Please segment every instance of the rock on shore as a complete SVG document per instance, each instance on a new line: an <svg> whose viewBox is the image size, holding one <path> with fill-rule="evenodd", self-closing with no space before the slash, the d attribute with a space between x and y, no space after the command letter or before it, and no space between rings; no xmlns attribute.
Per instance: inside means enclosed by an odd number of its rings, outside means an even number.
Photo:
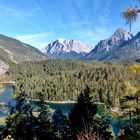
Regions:
<svg viewBox="0 0 140 140"><path fill-rule="evenodd" d="M1 60L0 61L0 75L2 75L9 69L9 65L8 65L4 62Z"/></svg>

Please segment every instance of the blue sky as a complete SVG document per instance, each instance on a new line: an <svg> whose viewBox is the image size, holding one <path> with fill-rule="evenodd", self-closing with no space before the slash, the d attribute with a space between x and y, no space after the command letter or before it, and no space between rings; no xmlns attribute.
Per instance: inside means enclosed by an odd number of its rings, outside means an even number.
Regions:
<svg viewBox="0 0 140 140"><path fill-rule="evenodd" d="M110 37L117 28L122 28L129 31L128 25L126 26L124 21L121 16L122 11L127 8L127 6L133 3L133 0L0 0L0 33L8 36L16 38L24 42L32 45L36 47L41 48L45 46L50 42L58 38L72 39L79 40L86 43L93 45L93 46L97 44L97 42L103 39ZM133 24L132 33L135 34L140 30L140 20Z"/></svg>

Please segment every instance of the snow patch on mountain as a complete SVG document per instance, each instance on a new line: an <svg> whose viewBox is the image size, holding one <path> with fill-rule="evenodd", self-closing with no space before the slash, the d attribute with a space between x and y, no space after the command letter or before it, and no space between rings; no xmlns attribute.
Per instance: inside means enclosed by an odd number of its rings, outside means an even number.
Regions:
<svg viewBox="0 0 140 140"><path fill-rule="evenodd" d="M60 38L61 39L56 39L58 40L53 41L44 48L46 49L42 49L43 53L44 51L46 55L50 57L59 58L59 55L66 54L68 58L68 55L71 56L73 55L73 57L76 57L76 54L80 55L78 57L84 56L86 54L90 52L93 48L93 47L85 43L83 43L77 40L67 40Z"/></svg>
<svg viewBox="0 0 140 140"><path fill-rule="evenodd" d="M83 58L83 59L96 60L102 61L109 60L121 60L136 59L140 58L140 32L134 36L128 32L123 30L123 29L118 28L116 31L110 38L100 41L90 53L86 54Z"/></svg>

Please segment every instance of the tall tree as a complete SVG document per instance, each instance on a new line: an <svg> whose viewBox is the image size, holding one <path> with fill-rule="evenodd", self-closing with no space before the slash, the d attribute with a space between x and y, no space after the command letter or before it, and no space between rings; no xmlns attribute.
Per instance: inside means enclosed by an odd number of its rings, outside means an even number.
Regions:
<svg viewBox="0 0 140 140"><path fill-rule="evenodd" d="M134 96L130 94L131 95L125 95L121 100L120 98L121 108L125 113L125 114L130 116L129 117L130 126L132 126L132 116L134 115L134 111L135 107L134 109L135 103L135 97Z"/></svg>
<svg viewBox="0 0 140 140"><path fill-rule="evenodd" d="M138 90L135 95L135 98L136 102L135 107L136 111L135 111L133 120L132 133L133 138L138 139L140 138L140 90Z"/></svg>
<svg viewBox="0 0 140 140"><path fill-rule="evenodd" d="M76 133L77 134L85 129L90 128L92 124L94 115L97 113L96 104L95 106L92 100L91 91L91 90L88 86L84 89L83 93L82 91L78 97L77 103L74 108L69 115L70 121L70 126L72 133L73 136L76 137Z"/></svg>
<svg viewBox="0 0 140 140"><path fill-rule="evenodd" d="M131 26L133 21L136 21L137 18L140 13L140 7L138 7L138 5L134 7L130 6L123 12L123 18L126 20L126 24L128 24L130 28L131 31ZM136 0L136 1L140 2L140 0Z"/></svg>
<svg viewBox="0 0 140 140"><path fill-rule="evenodd" d="M69 125L68 121L69 122L67 117L63 114L61 110L56 110L53 115L53 122L52 120L53 127L53 131L56 139L59 140L65 140L69 138L67 138L68 136L68 123Z"/></svg>
<svg viewBox="0 0 140 140"><path fill-rule="evenodd" d="M27 100L23 97L19 95L14 101L15 101L15 105L10 105L10 114L6 119L6 128L4 132L5 137L6 136L10 135L16 140L20 139L33 140L35 135L34 127L35 119L32 113L32 108L29 101Z"/></svg>
<svg viewBox="0 0 140 140"><path fill-rule="evenodd" d="M49 107L50 106L47 106L44 100L44 97L42 93L37 94L39 95L39 98L40 100L37 105L38 105L39 109L39 111L38 109L39 114L37 118L37 128L36 130L37 140L41 140L45 138L47 138L49 140L53 140L53 135L52 120L52 113Z"/></svg>
<svg viewBox="0 0 140 140"><path fill-rule="evenodd" d="M121 103L123 104L120 104L124 106L121 106L125 109L128 108L129 110L130 125L125 127L126 128L122 129L120 137L120 139L124 139L127 138L128 140L139 139L140 137L140 91L138 90L135 94L135 95L124 96L124 98Z"/></svg>

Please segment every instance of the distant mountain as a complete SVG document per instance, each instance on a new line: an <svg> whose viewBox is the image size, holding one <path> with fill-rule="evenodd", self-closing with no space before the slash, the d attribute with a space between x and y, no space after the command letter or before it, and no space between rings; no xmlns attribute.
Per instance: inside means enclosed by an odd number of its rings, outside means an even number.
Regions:
<svg viewBox="0 0 140 140"><path fill-rule="evenodd" d="M139 52L138 48L140 40L139 35L134 36L128 32L124 31L125 30L118 28L116 31L110 38L100 41L91 52L86 55L83 59L98 60L106 60L119 59L123 59L136 58L134 57L139 56Z"/></svg>
<svg viewBox="0 0 140 140"><path fill-rule="evenodd" d="M17 63L26 61L37 60L41 60L45 58L45 55L37 49L27 44L20 42L20 41L13 38L8 37L3 35L0 35L0 60L4 61L2 62L11 63Z"/></svg>
<svg viewBox="0 0 140 140"><path fill-rule="evenodd" d="M47 57L52 58L67 59L77 59L81 57L85 56L85 54L89 53L93 47L89 45L76 40L68 40L62 39L58 39L54 41L49 44L45 47L44 52L45 53Z"/></svg>

